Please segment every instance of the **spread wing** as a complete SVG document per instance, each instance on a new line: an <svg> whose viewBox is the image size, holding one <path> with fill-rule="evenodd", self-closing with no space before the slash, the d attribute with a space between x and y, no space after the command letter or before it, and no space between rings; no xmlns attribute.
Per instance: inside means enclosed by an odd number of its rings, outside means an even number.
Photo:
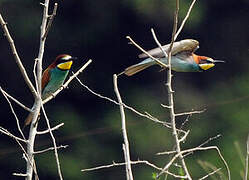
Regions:
<svg viewBox="0 0 249 180"><path fill-rule="evenodd" d="M192 63L194 62L194 59L191 51L182 51L178 53L174 56L183 61L186 61Z"/></svg>
<svg viewBox="0 0 249 180"><path fill-rule="evenodd" d="M172 50L172 55L176 55L178 53L185 51L191 52L191 53L195 51L199 48L199 42L197 40L191 39L184 39L186 40L177 41L179 42L174 42ZM165 56L159 47L148 51L147 52L154 57L159 58L161 58ZM169 44L162 46L165 51L167 52L170 46L170 44ZM139 55L139 58L146 58L149 56L144 53Z"/></svg>
<svg viewBox="0 0 249 180"><path fill-rule="evenodd" d="M43 91L45 87L48 83L50 79L50 71L49 70L51 69L47 68L43 73L42 78L42 91Z"/></svg>

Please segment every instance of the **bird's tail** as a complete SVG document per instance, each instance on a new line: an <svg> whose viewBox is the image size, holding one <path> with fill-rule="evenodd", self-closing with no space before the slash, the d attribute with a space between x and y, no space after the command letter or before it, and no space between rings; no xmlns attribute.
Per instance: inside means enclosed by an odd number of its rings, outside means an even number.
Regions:
<svg viewBox="0 0 249 180"><path fill-rule="evenodd" d="M127 75L127 76L131 76L151 66L155 64L156 63L152 60L148 58L148 59L145 60L140 63L133 65L127 68L121 73L119 75L123 74L123 73Z"/></svg>
<svg viewBox="0 0 249 180"><path fill-rule="evenodd" d="M28 125L30 124L33 118L33 112L30 112L26 119L25 120L22 130Z"/></svg>

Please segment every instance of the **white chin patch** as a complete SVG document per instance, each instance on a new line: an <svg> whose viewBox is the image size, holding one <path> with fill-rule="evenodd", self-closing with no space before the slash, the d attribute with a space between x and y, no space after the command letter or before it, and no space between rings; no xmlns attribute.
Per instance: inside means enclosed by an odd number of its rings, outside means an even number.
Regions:
<svg viewBox="0 0 249 180"><path fill-rule="evenodd" d="M65 56L61 59L65 60L68 60L72 58L69 54L68 56Z"/></svg>

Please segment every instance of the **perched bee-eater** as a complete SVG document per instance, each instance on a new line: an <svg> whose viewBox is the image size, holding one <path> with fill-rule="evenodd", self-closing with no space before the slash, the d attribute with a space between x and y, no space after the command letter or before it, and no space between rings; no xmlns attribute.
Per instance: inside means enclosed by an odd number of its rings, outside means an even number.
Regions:
<svg viewBox="0 0 249 180"><path fill-rule="evenodd" d="M73 62L73 60L78 59L76 58L66 54L62 54L62 55L57 56L54 62L48 66L48 68L43 72L42 77L42 100L46 99L48 97L62 86L68 74L70 69ZM25 121L24 127L31 123L33 115L32 111L28 116Z"/></svg>
<svg viewBox="0 0 249 180"><path fill-rule="evenodd" d="M215 63L225 62L220 60L215 60L209 57L197 55L193 53L199 48L199 42L195 40L191 39L187 39L176 42L174 42L172 50L171 63L171 69L177 72L200 72L208 69L215 66ZM131 76L153 65L157 64L157 62L150 58L149 58L147 54L144 53L139 55L139 58L148 58L137 64L131 66L125 69L124 72L120 73L121 74L125 74L129 76ZM168 59L164 54L160 48L159 47L154 49L147 51L149 54L156 58L163 63L167 65L168 61ZM169 48L170 44L162 46L165 51L167 52Z"/></svg>

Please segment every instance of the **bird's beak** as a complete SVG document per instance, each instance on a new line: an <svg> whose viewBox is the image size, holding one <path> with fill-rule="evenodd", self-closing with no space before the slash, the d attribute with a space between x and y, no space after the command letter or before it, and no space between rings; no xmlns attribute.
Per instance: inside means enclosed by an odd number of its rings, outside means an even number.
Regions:
<svg viewBox="0 0 249 180"><path fill-rule="evenodd" d="M68 60L77 60L79 58L76 57L72 57Z"/></svg>
<svg viewBox="0 0 249 180"><path fill-rule="evenodd" d="M213 63L225 63L225 61L221 60L213 60Z"/></svg>

